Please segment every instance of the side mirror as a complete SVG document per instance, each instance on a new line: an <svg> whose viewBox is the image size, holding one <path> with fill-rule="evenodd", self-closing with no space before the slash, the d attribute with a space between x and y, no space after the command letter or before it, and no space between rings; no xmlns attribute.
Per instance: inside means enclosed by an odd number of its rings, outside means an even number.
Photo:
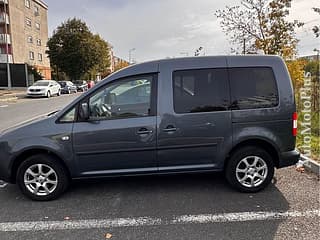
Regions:
<svg viewBox="0 0 320 240"><path fill-rule="evenodd" d="M88 120L89 118L89 107L88 103L84 102L85 103L81 103L80 106L79 111L79 115L80 119L84 120Z"/></svg>
<svg viewBox="0 0 320 240"><path fill-rule="evenodd" d="M53 87L52 83L51 85L50 83L49 87Z"/></svg>

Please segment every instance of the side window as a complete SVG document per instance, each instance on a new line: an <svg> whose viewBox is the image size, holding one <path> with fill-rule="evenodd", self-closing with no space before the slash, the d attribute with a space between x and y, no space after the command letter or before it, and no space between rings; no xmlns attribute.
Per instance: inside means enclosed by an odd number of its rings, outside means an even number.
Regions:
<svg viewBox="0 0 320 240"><path fill-rule="evenodd" d="M226 69L200 69L198 70L190 70L176 71L173 73L173 77L174 109L176 113L186 113L203 112L224 111L228 109L229 105L229 99L228 76Z"/></svg>
<svg viewBox="0 0 320 240"><path fill-rule="evenodd" d="M263 108L274 107L278 105L279 98L278 97L278 92L276 82L272 68L268 67L250 67L246 68L230 68L230 78L232 101L232 109L248 109Z"/></svg>
<svg viewBox="0 0 320 240"><path fill-rule="evenodd" d="M153 115L152 106L154 101L151 99L157 97L151 95L153 84L155 84L154 78L153 74L149 76L137 77L136 78L126 79L114 82L108 85L104 88L94 94L89 100L89 111L90 119L94 119L103 120L124 118L149 116Z"/></svg>
<svg viewBox="0 0 320 240"><path fill-rule="evenodd" d="M74 107L65 114L63 114L65 115L61 117L59 121L63 123L74 122L75 120L75 107Z"/></svg>

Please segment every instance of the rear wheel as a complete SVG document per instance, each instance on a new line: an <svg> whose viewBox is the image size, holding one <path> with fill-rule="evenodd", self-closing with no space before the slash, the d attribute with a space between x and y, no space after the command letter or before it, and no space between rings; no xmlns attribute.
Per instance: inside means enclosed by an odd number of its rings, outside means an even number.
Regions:
<svg viewBox="0 0 320 240"><path fill-rule="evenodd" d="M40 154L29 157L19 166L17 173L17 177L16 181L23 194L33 200L42 201L46 201L55 199L61 195L67 188L69 181L68 175L66 170L54 157L47 155Z"/></svg>
<svg viewBox="0 0 320 240"><path fill-rule="evenodd" d="M253 146L249 146L240 149L234 152L231 156L227 164L225 173L228 181L231 185L240 191L245 192L256 192L261 190L265 188L271 181L273 177L274 173L274 165L271 155L263 149Z"/></svg>

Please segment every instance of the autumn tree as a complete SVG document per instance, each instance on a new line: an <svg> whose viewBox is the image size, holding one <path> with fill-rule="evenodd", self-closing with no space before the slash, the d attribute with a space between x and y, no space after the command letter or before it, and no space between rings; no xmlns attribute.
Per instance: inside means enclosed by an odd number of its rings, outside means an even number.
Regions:
<svg viewBox="0 0 320 240"><path fill-rule="evenodd" d="M106 67L110 64L109 59L108 43L103 40L99 35L93 35L85 23L79 19L74 18L68 20L60 25L54 32L53 36L48 40L48 49L47 53L53 66L58 69L67 74L70 79L73 80L80 79L84 74L88 73L94 69L98 71Z"/></svg>
<svg viewBox="0 0 320 240"><path fill-rule="evenodd" d="M298 41L295 35L295 28L304 25L298 21L290 22L285 18L289 15L289 9L291 5L291 0L242 0L240 6L226 6L226 8L222 10L217 10L215 14L220 20L220 23L223 30L230 39L232 43L242 47L243 45L243 53L254 52L261 50L266 54L274 54L279 55L287 59L293 57L296 53L296 46Z"/></svg>
<svg viewBox="0 0 320 240"><path fill-rule="evenodd" d="M126 61L121 60L115 65L114 70L115 71L121 70L121 69L126 67L129 66L129 63Z"/></svg>
<svg viewBox="0 0 320 240"><path fill-rule="evenodd" d="M312 29L316 37L319 37L320 35L320 25L315 25ZM315 7L313 8L314 12L315 12L319 14L320 14L320 8Z"/></svg>

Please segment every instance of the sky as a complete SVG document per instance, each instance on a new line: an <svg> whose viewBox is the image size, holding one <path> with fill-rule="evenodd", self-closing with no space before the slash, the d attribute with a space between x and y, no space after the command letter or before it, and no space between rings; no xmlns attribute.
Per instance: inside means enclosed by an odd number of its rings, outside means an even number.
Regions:
<svg viewBox="0 0 320 240"><path fill-rule="evenodd" d="M239 0L145 0L44 0L48 6L49 35L51 35L54 29L69 18L79 18L86 22L92 32L97 33L112 45L115 55L128 60L130 49L136 49L131 51L132 57L135 61L139 62L170 57L192 56L198 47L203 47L201 54L210 55L219 55L230 54L232 46L220 26L219 21L214 14L216 10L223 9L227 6L241 5ZM290 12L289 19L305 22L304 26L297 30L297 36L300 41L298 47L298 52L300 56L315 54L313 48L320 48L320 38L316 39L311 29L316 23L320 24L320 15L315 13L311 8L316 6L320 8L320 0L293 0Z"/></svg>

